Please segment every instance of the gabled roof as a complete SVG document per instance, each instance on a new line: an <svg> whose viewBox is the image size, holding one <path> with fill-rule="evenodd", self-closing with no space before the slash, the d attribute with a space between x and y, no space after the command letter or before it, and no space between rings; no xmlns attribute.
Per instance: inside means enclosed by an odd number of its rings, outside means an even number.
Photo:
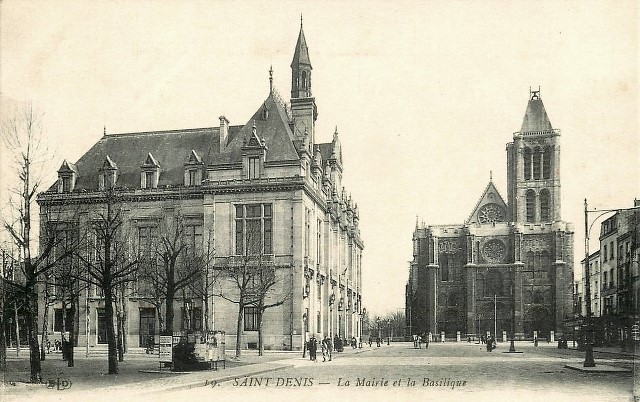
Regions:
<svg viewBox="0 0 640 402"><path fill-rule="evenodd" d="M149 152L142 166L145 167L160 167L159 163L157 161L150 152Z"/></svg>
<svg viewBox="0 0 640 402"><path fill-rule="evenodd" d="M76 174L78 174L78 170L76 166L73 164L64 160L61 166L58 171L58 173L63 173L72 172Z"/></svg>
<svg viewBox="0 0 640 402"><path fill-rule="evenodd" d="M289 119L283 107L275 98L273 94L270 94L260 107L240 130L236 136L231 140L226 148L220 156L220 162L225 162L229 163L241 161L242 155L242 148L249 140L253 134L253 126L255 121L256 130L256 134L260 140L264 140L268 149L265 162L293 160L299 160L299 156L295 148L293 141L294 137L289 124Z"/></svg>
<svg viewBox="0 0 640 402"><path fill-rule="evenodd" d="M196 152L192 149L186 164L192 165L197 164L202 164L202 160Z"/></svg>
<svg viewBox="0 0 640 402"><path fill-rule="evenodd" d="M108 154L105 157L100 170L117 170L118 168L116 163L112 160Z"/></svg>
<svg viewBox="0 0 640 402"><path fill-rule="evenodd" d="M498 213L502 212L502 221L506 221L506 213L507 207L505 202L498 191L491 179L473 210L468 219L468 223L482 223L479 216L480 210L486 205L492 204L496 204L496 208Z"/></svg>
<svg viewBox="0 0 640 402"><path fill-rule="evenodd" d="M529 132L552 131L553 129L538 91L533 91L527 106L522 125L521 132Z"/></svg>
<svg viewBox="0 0 640 402"><path fill-rule="evenodd" d="M311 65L309 57L308 46L307 46L303 30L302 23L301 23L299 35L296 45L292 62L291 67L302 64L309 65L307 66L311 67Z"/></svg>

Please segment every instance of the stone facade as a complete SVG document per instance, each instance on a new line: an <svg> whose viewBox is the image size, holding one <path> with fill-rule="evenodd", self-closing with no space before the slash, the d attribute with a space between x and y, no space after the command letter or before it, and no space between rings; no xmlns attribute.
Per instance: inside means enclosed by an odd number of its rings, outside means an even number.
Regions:
<svg viewBox="0 0 640 402"><path fill-rule="evenodd" d="M410 274L406 289L407 324L413 333L430 333L456 339L458 331L465 338L494 332L500 340L504 332L511 333L511 322L515 319L515 337L531 339L536 335L545 338L566 332L564 322L573 317L573 230L571 225L561 220L560 207L560 131L552 128L537 90L530 97L521 130L513 134L513 142L507 144L507 171L508 195L506 203L491 180L465 223L457 225L428 225L416 223L413 238L413 260L410 264Z"/></svg>
<svg viewBox="0 0 640 402"><path fill-rule="evenodd" d="M329 143L318 143L315 128L317 109L311 90L311 65L305 38L301 26L292 64L292 99L287 105L273 87L271 70L269 95L245 124L233 126L221 115L219 127L124 134L106 134L74 164L65 161L60 169L58 182L38 197L41 225L70 225L79 228L90 227L105 207L105 189L113 188L118 197L123 217L122 229L140 250L145 240L161 237L163 229L179 218L190 235L195 248L206 251L212 273L235 264L261 264L274 269L278 284L269 295L272 300L283 299L283 304L266 310L262 319L265 349L300 349L311 334L349 337L361 335L362 291L362 241L360 237L358 207L342 184L343 167L341 147L337 128ZM205 329L226 331L227 348L234 347L239 306L227 300L237 298L238 289L226 275L213 275L209 299L188 289L175 300L173 330L180 331L186 326L193 330ZM124 307L126 342L131 347L146 346L150 336L158 336L158 316L143 283L138 280L127 284ZM81 292L75 320L79 327L78 345L93 348L105 343L104 304L100 289L93 286ZM258 341L253 306L244 313L243 348L255 346ZM51 339L61 337L62 300L56 299L51 306L48 330Z"/></svg>

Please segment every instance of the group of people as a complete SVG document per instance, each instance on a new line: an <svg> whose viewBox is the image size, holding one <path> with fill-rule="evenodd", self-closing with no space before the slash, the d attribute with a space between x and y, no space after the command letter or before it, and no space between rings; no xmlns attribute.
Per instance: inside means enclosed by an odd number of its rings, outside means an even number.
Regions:
<svg viewBox="0 0 640 402"><path fill-rule="evenodd" d="M490 352L496 348L496 340L494 336L490 335L486 337L483 334L480 339L481 343L484 344L486 343L486 348L487 352Z"/></svg>
<svg viewBox="0 0 640 402"><path fill-rule="evenodd" d="M423 342L425 345L425 349L428 348L429 344L429 339L426 334L414 334L413 337L414 348L415 348L421 349Z"/></svg>
<svg viewBox="0 0 640 402"><path fill-rule="evenodd" d="M338 352L344 352L344 345L348 340L344 340L336 335L334 338L333 343L330 337L326 336L320 341L320 346L323 358L323 362L332 360L332 355L333 351ZM305 346L309 353L309 357L311 361L317 362L317 357L318 341L314 335L307 341ZM349 340L349 344L353 349L362 348L362 339L358 342L357 338L353 337Z"/></svg>
<svg viewBox="0 0 640 402"><path fill-rule="evenodd" d="M331 339L326 335L320 342L320 346L323 359L323 362L327 361L327 358L330 362L332 360L332 356L333 346ZM317 362L317 358L318 340L313 335L307 342L305 346L309 353L309 357L312 362ZM338 351L338 342L336 342L336 351ZM337 336L335 340L338 340Z"/></svg>

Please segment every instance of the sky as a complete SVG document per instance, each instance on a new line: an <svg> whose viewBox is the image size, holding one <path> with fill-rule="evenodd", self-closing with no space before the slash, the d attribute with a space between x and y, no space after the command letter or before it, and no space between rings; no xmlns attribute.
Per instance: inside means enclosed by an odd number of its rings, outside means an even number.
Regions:
<svg viewBox="0 0 640 402"><path fill-rule="evenodd" d="M521 126L531 87L538 88L553 127L561 130L562 219L575 224L575 262L584 257L584 198L591 208L627 208L640 196L638 116L639 14L637 1L367 1L292 2L228 1L3 1L0 7L0 103L28 102L42 112L44 132L56 154L49 167L51 184L63 159L76 162L104 133L116 133L217 126L223 113L233 124L245 124L269 93L268 69L273 66L275 88L288 100L290 91L290 66L302 16L313 69L312 88L318 109L316 136L320 142L330 142L336 126L343 146L344 184L359 206L361 235L365 243L363 258L363 305L375 315L404 309L404 291L412 252L411 239L417 216L427 224L464 223L492 176L497 187L506 200L506 145ZM6 173L7 152L0 153L2 187L12 180ZM591 233L593 251L599 230L597 223Z"/></svg>

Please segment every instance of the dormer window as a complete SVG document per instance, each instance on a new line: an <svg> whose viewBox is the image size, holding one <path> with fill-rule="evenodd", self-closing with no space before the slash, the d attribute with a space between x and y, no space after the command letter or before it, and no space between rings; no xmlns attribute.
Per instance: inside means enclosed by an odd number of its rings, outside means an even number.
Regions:
<svg viewBox="0 0 640 402"><path fill-rule="evenodd" d="M196 152L192 150L186 163L185 162L184 185L187 186L198 186L202 184L203 177L202 173L204 164L201 159Z"/></svg>
<svg viewBox="0 0 640 402"><path fill-rule="evenodd" d="M259 157L251 157L247 159L249 163L248 166L248 178L251 179L256 179L260 177L260 170Z"/></svg>
<svg viewBox="0 0 640 402"><path fill-rule="evenodd" d="M65 160L58 171L58 193L68 193L73 191L75 186L76 180L78 176L78 170L74 164L70 163Z"/></svg>
<svg viewBox="0 0 640 402"><path fill-rule="evenodd" d="M108 155L107 155L99 171L99 179L98 186L99 190L103 190L115 187L117 179L117 166L111 159Z"/></svg>
<svg viewBox="0 0 640 402"><path fill-rule="evenodd" d="M160 165L150 152L148 154L144 162L141 166L141 188L146 189L150 189L157 188L159 179Z"/></svg>
<svg viewBox="0 0 640 402"><path fill-rule="evenodd" d="M242 148L243 156L243 173L242 177L249 180L258 179L263 176L264 162L266 158L266 153L268 149L265 140L258 137L256 125L254 121L251 134L245 140Z"/></svg>

